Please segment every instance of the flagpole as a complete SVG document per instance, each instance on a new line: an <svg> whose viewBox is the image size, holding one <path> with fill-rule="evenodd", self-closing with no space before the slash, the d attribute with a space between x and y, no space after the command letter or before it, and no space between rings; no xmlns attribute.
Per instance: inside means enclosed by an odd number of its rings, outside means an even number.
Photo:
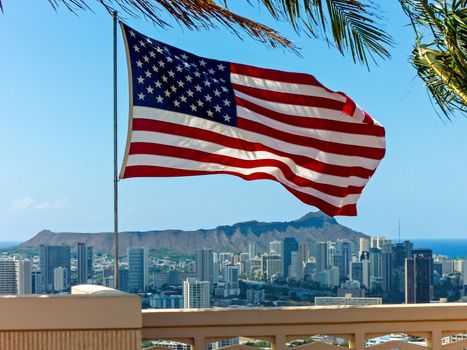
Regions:
<svg viewBox="0 0 467 350"><path fill-rule="evenodd" d="M117 11L113 11L112 15L113 17L113 124L114 138L113 142L114 160L114 231L114 288L118 290L119 282L118 274L119 270L118 259L118 234L119 236L118 227L118 178L117 137L118 126L117 121L117 29L118 15Z"/></svg>

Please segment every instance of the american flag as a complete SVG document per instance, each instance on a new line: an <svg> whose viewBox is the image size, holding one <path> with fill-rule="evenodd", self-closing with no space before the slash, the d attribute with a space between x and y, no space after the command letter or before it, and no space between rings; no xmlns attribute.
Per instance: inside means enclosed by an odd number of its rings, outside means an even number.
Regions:
<svg viewBox="0 0 467 350"><path fill-rule="evenodd" d="M385 154L385 129L344 94L327 89L311 75L279 71L201 57L147 37L122 23L128 61L131 100L128 142L120 178L188 176L214 174L232 174L247 180L268 179L277 181L303 202L315 206L329 215L356 215L356 203L364 187Z"/></svg>

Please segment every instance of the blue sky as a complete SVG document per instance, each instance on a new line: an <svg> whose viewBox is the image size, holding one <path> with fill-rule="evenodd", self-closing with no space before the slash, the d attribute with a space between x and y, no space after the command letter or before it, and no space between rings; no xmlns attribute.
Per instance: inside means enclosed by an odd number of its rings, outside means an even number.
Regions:
<svg viewBox="0 0 467 350"><path fill-rule="evenodd" d="M96 13L83 12L77 17L63 9L56 12L44 1L6 1L0 20L0 144L3 168L0 174L0 240L26 240L41 230L96 232L111 231L113 226L112 187L112 18L97 6ZM352 228L371 235L397 236L397 220L401 221L402 238L465 238L467 203L467 153L466 149L467 119L460 116L445 125L436 115L423 85L408 62L413 35L396 1L384 2L386 27L397 43L391 60L381 62L370 71L341 56L322 41L296 35L283 24L277 24L264 13L247 6L245 1L233 9L276 27L301 47L302 58L280 49L270 49L251 39L240 40L225 29L197 32L185 30L176 25L167 29L155 28L143 20L127 18L126 22L140 31L167 43L207 57L285 70L311 73L331 89L344 91L387 128L387 155L366 188L359 202L359 216L350 218L339 217L338 221ZM206 228L248 220L273 221L293 220L315 209L300 202L278 184L270 181L247 182L233 177L219 175L185 178L128 179L120 182L122 230L143 230L172 228L189 229ZM126 137L128 106L127 76L123 42L119 37L119 150L121 159Z"/></svg>

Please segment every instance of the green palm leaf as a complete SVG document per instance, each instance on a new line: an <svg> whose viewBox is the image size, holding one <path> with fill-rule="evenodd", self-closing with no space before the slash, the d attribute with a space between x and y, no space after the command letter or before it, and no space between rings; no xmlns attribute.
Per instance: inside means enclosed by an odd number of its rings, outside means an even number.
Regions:
<svg viewBox="0 0 467 350"><path fill-rule="evenodd" d="M436 0L432 1L426 0L400 0L404 10L409 17L417 37L412 54L411 61L419 76L424 82L432 98L447 119L458 113L467 114L467 0Z"/></svg>
<svg viewBox="0 0 467 350"><path fill-rule="evenodd" d="M342 54L350 53L352 60L368 64L369 58L374 59L374 55L382 58L391 57L388 49L392 44L392 39L380 26L377 8L370 1L344 0L260 0L275 18L288 20L297 31L304 30L313 37L324 36L330 44L334 44Z"/></svg>
<svg viewBox="0 0 467 350"><path fill-rule="evenodd" d="M342 54L350 54L354 62L360 62L368 65L370 60L376 57L385 58L390 56L388 49L392 43L390 36L379 27L378 10L367 0L259 0L256 4L246 0L253 6L264 7L277 19L287 20L297 32L305 31L309 35L313 37L323 36L327 41L329 45L335 45ZM90 9L91 4L97 3L103 6L110 12L117 9L133 16L140 16L148 19L158 26L165 26L169 25L161 19L167 14L171 15L180 24L190 29L195 29L215 27L219 24L228 27L231 31L240 36L242 32L273 47L278 46L295 49L294 44L275 30L269 27L239 15L229 10L227 0L217 2L212 0L48 0L54 9L64 6L69 10L75 13L82 10ZM2 0L0 0L0 9L2 9Z"/></svg>

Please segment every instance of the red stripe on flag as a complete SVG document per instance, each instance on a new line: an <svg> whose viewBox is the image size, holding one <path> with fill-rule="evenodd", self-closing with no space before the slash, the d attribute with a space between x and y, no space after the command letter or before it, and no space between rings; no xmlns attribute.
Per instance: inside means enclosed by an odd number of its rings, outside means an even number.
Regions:
<svg viewBox="0 0 467 350"><path fill-rule="evenodd" d="M307 74L303 73L299 73L287 72L271 69L257 67L235 63L230 63L230 69L231 73L234 73L259 78L290 83L309 85L317 86L323 88L331 93L332 91L323 86L314 76Z"/></svg>
<svg viewBox="0 0 467 350"><path fill-rule="evenodd" d="M245 86L232 83L231 84L235 91L238 91L253 97L260 99L279 103L312 107L332 109L333 110L342 111L344 106L343 102L327 98L314 96L301 95L267 90Z"/></svg>
<svg viewBox="0 0 467 350"><path fill-rule="evenodd" d="M363 124L351 123L329 120L311 116L305 117L294 116L274 111L255 104L238 97L236 97L236 102L238 106L241 106L262 115L280 122L292 125L306 128L333 131L361 135L365 135L383 137L385 136L385 131L383 127L377 125Z"/></svg>
<svg viewBox="0 0 467 350"><path fill-rule="evenodd" d="M271 174L263 173L256 173L247 175L226 171L213 171L215 172L196 170L187 170L154 166L145 166L126 166L124 173L123 178L142 177L168 177L191 176L217 174L222 174L233 175L249 181L255 180L266 179L277 181ZM320 208L325 213L330 216L341 215L356 216L356 204L351 204L340 207L336 207L321 199L311 195L295 190L281 183L288 191L292 193L303 202Z"/></svg>
<svg viewBox="0 0 467 350"><path fill-rule="evenodd" d="M131 143L129 154L142 154L166 156L171 157L187 159L200 162L220 164L240 168L248 169L260 167L274 167L280 169L287 180L299 186L306 187L311 187L321 192L329 194L338 197L344 197L350 194L360 194L364 187L349 186L345 187L319 183L306 179L295 174L288 165L278 160L272 159L268 159L246 160L228 156L213 154L208 152L180 147L161 144L137 142Z"/></svg>
<svg viewBox="0 0 467 350"><path fill-rule="evenodd" d="M215 143L223 146L252 152L259 151L263 151L270 152L279 156L290 158L297 164L311 170L326 174L344 177L355 176L362 178L368 178L372 176L375 171L356 166L354 167L348 167L329 164L304 156L292 154L274 149L266 146L262 144L229 137L212 131L156 120L133 118L132 130L160 132L175 135L197 139Z"/></svg>
<svg viewBox="0 0 467 350"><path fill-rule="evenodd" d="M237 119L237 126L242 129L247 130L269 136L273 138L294 144L314 148L325 152L344 155L364 157L371 159L382 159L385 153L385 149L335 143L311 138L300 135L292 134L269 127L263 124L239 117Z"/></svg>

